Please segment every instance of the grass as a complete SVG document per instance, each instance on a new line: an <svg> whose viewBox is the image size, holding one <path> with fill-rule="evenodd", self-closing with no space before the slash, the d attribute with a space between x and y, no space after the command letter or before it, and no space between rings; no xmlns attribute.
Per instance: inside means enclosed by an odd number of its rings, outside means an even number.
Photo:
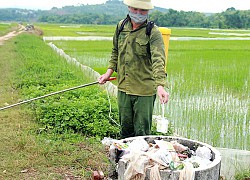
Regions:
<svg viewBox="0 0 250 180"><path fill-rule="evenodd" d="M34 25L44 30L45 33L44 36L70 36L74 37L79 36L105 36L112 37L115 30L116 25L90 25L82 24L78 25L74 24L46 24L38 23ZM181 28L169 27L171 30L171 36L176 37L227 37L227 36L220 34L210 34L210 32L218 33L236 33L240 34L239 37L242 37L241 34L249 34L250 30L240 31L242 30L229 30L231 31L225 30L210 29L200 28ZM243 36L246 37L248 36Z"/></svg>
<svg viewBox="0 0 250 180"><path fill-rule="evenodd" d="M85 25L66 24L68 25L62 24L46 24L38 23L40 24L35 24L36 27L41 28L44 32L44 36L70 36L74 37L79 36L113 36L113 34L115 30L115 26L113 25L102 25L98 26L88 25L83 24Z"/></svg>
<svg viewBox="0 0 250 180"><path fill-rule="evenodd" d="M250 178L250 169L242 169L244 170L240 170L235 176L235 180L249 180Z"/></svg>
<svg viewBox="0 0 250 180"><path fill-rule="evenodd" d="M92 175L92 170L102 170L107 174L108 161L105 150L101 144L99 138L90 138L75 134L64 134L60 135L39 133L39 125L34 119L33 114L26 104L0 112L0 155L1 159L0 166L0 179L86 179L91 179ZM16 72L20 72L25 65L24 62L28 60L32 61L31 54L27 55L24 49L18 47L24 43L34 49L34 55L38 47L44 50L46 53L38 55L40 59L46 59L46 55L59 58L51 49L38 38L31 35L24 34L17 37L8 42L4 46L0 46L0 56L2 57L0 63L0 74L1 78L0 87L0 101L1 107L9 103L15 103L23 98L18 91L14 88L15 80L18 78ZM29 71L25 73L29 76ZM94 159L88 157L95 157Z"/></svg>
<svg viewBox="0 0 250 180"><path fill-rule="evenodd" d="M231 37L224 35L227 33L235 33L234 37L249 37L250 30L246 30L244 31L240 30L236 30L236 29L228 31L229 30L224 30L201 28L180 28L170 27L171 31L171 36L176 37L205 37L209 38L226 37ZM223 34L224 32L225 34ZM245 36L242 36L243 35Z"/></svg>
<svg viewBox="0 0 250 180"><path fill-rule="evenodd" d="M0 22L0 36L2 36L6 34L8 32L15 29L16 28L16 24L14 23L8 23Z"/></svg>

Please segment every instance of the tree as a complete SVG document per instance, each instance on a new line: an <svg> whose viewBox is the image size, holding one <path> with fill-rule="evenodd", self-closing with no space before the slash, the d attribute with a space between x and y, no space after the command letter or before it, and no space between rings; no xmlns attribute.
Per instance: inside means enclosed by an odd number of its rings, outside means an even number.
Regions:
<svg viewBox="0 0 250 180"><path fill-rule="evenodd" d="M225 19L225 23L228 29L229 28L241 28L243 27L241 19L240 12L234 8L232 7L230 8L229 8L224 12L221 14L223 15Z"/></svg>

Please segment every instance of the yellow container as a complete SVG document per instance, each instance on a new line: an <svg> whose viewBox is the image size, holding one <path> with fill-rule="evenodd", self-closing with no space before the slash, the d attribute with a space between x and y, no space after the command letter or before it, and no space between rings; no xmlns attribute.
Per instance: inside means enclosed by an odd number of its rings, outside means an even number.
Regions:
<svg viewBox="0 0 250 180"><path fill-rule="evenodd" d="M169 46L169 42L171 33L171 29L170 29L163 27L159 27L160 32L161 31L164 42L165 48L166 62L165 61L166 65L167 67L168 52Z"/></svg>

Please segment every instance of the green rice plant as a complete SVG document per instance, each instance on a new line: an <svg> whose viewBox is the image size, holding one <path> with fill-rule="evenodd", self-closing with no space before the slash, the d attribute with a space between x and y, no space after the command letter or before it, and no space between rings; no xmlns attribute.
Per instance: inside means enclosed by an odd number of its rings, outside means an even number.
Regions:
<svg viewBox="0 0 250 180"><path fill-rule="evenodd" d="M193 28L172 28L171 26L170 30L171 28L171 36L176 37L187 37L185 36L194 37L208 37L208 34L210 30L209 29Z"/></svg>
<svg viewBox="0 0 250 180"><path fill-rule="evenodd" d="M249 32L250 34L250 30L229 30L218 29L200 28L182 28L170 27L171 31L171 36L176 37L197 37L216 38L221 37L225 38L232 37L250 37Z"/></svg>
<svg viewBox="0 0 250 180"><path fill-rule="evenodd" d="M2 36L6 34L7 32L11 31L11 30L15 25L11 23L5 23L1 22L3 23L0 22L0 36Z"/></svg>
<svg viewBox="0 0 250 180"><path fill-rule="evenodd" d="M249 72L248 66L248 62L247 58L249 54L249 41L232 41L228 43L227 41L172 41L170 47L169 53L167 70L172 76L178 73L181 73L181 76L185 76L186 81L190 81L187 83L183 83L182 87L186 85L188 86L193 83L202 87L210 88L211 84L215 89L221 89L223 85L224 87L231 88L235 92L241 92L246 90L245 81L249 80L247 75ZM196 82L202 79L205 83L201 84ZM200 90L194 87L193 89Z"/></svg>
<svg viewBox="0 0 250 180"><path fill-rule="evenodd" d="M36 23L35 26L41 28L44 32L44 36L70 36L74 37L79 36L103 36L112 37L115 31L116 25L99 25L77 24L50 24ZM222 30L218 29L200 28L183 28L169 27L171 30L171 37L205 37L209 38L224 37L230 37L228 33L234 33L234 37L249 37L250 30Z"/></svg>
<svg viewBox="0 0 250 180"><path fill-rule="evenodd" d="M234 175L235 180L246 180L250 179L250 169L244 169L242 170L243 169L239 170L238 171L235 176Z"/></svg>
<svg viewBox="0 0 250 180"><path fill-rule="evenodd" d="M113 36L113 34L115 30L115 26L113 25L90 25L82 24L78 25L74 24L48 24L36 23L35 26L38 27L44 31L44 36L70 36L74 37L79 36L109 36L109 37Z"/></svg>
<svg viewBox="0 0 250 180"><path fill-rule="evenodd" d="M174 122L174 126L177 133L182 136L206 142L215 146L230 148L249 149L249 125L249 98L250 90L248 86L249 82L249 45L250 41L220 41L174 41L170 42L170 46L167 69L169 76L171 99L167 107L167 111L170 119Z"/></svg>
<svg viewBox="0 0 250 180"><path fill-rule="evenodd" d="M90 67L101 74L106 72L108 66L108 62L110 58L110 53L112 49L112 41L54 41L53 43L59 48L64 50L66 54L70 55L70 56L75 58L82 64Z"/></svg>

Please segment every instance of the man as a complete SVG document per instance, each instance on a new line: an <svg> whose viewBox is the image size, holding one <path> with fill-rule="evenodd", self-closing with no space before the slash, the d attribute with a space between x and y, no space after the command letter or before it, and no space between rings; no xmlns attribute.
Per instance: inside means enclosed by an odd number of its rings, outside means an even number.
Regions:
<svg viewBox="0 0 250 180"><path fill-rule="evenodd" d="M129 12L127 17L127 21L122 20L118 24L113 39L113 46L111 58L108 69L98 80L100 84L103 84L110 78L114 71L117 71L118 81L118 99L119 119L121 126L121 138L137 136L149 135L151 131L153 110L157 92L161 103L168 103L169 94L165 91L164 87L166 83L165 64L165 51L164 44L161 33L156 26L153 26L150 35L146 35L146 32L148 20L148 11L154 8L150 0L124 0L124 2L128 7ZM124 25L121 32L118 30Z"/></svg>

